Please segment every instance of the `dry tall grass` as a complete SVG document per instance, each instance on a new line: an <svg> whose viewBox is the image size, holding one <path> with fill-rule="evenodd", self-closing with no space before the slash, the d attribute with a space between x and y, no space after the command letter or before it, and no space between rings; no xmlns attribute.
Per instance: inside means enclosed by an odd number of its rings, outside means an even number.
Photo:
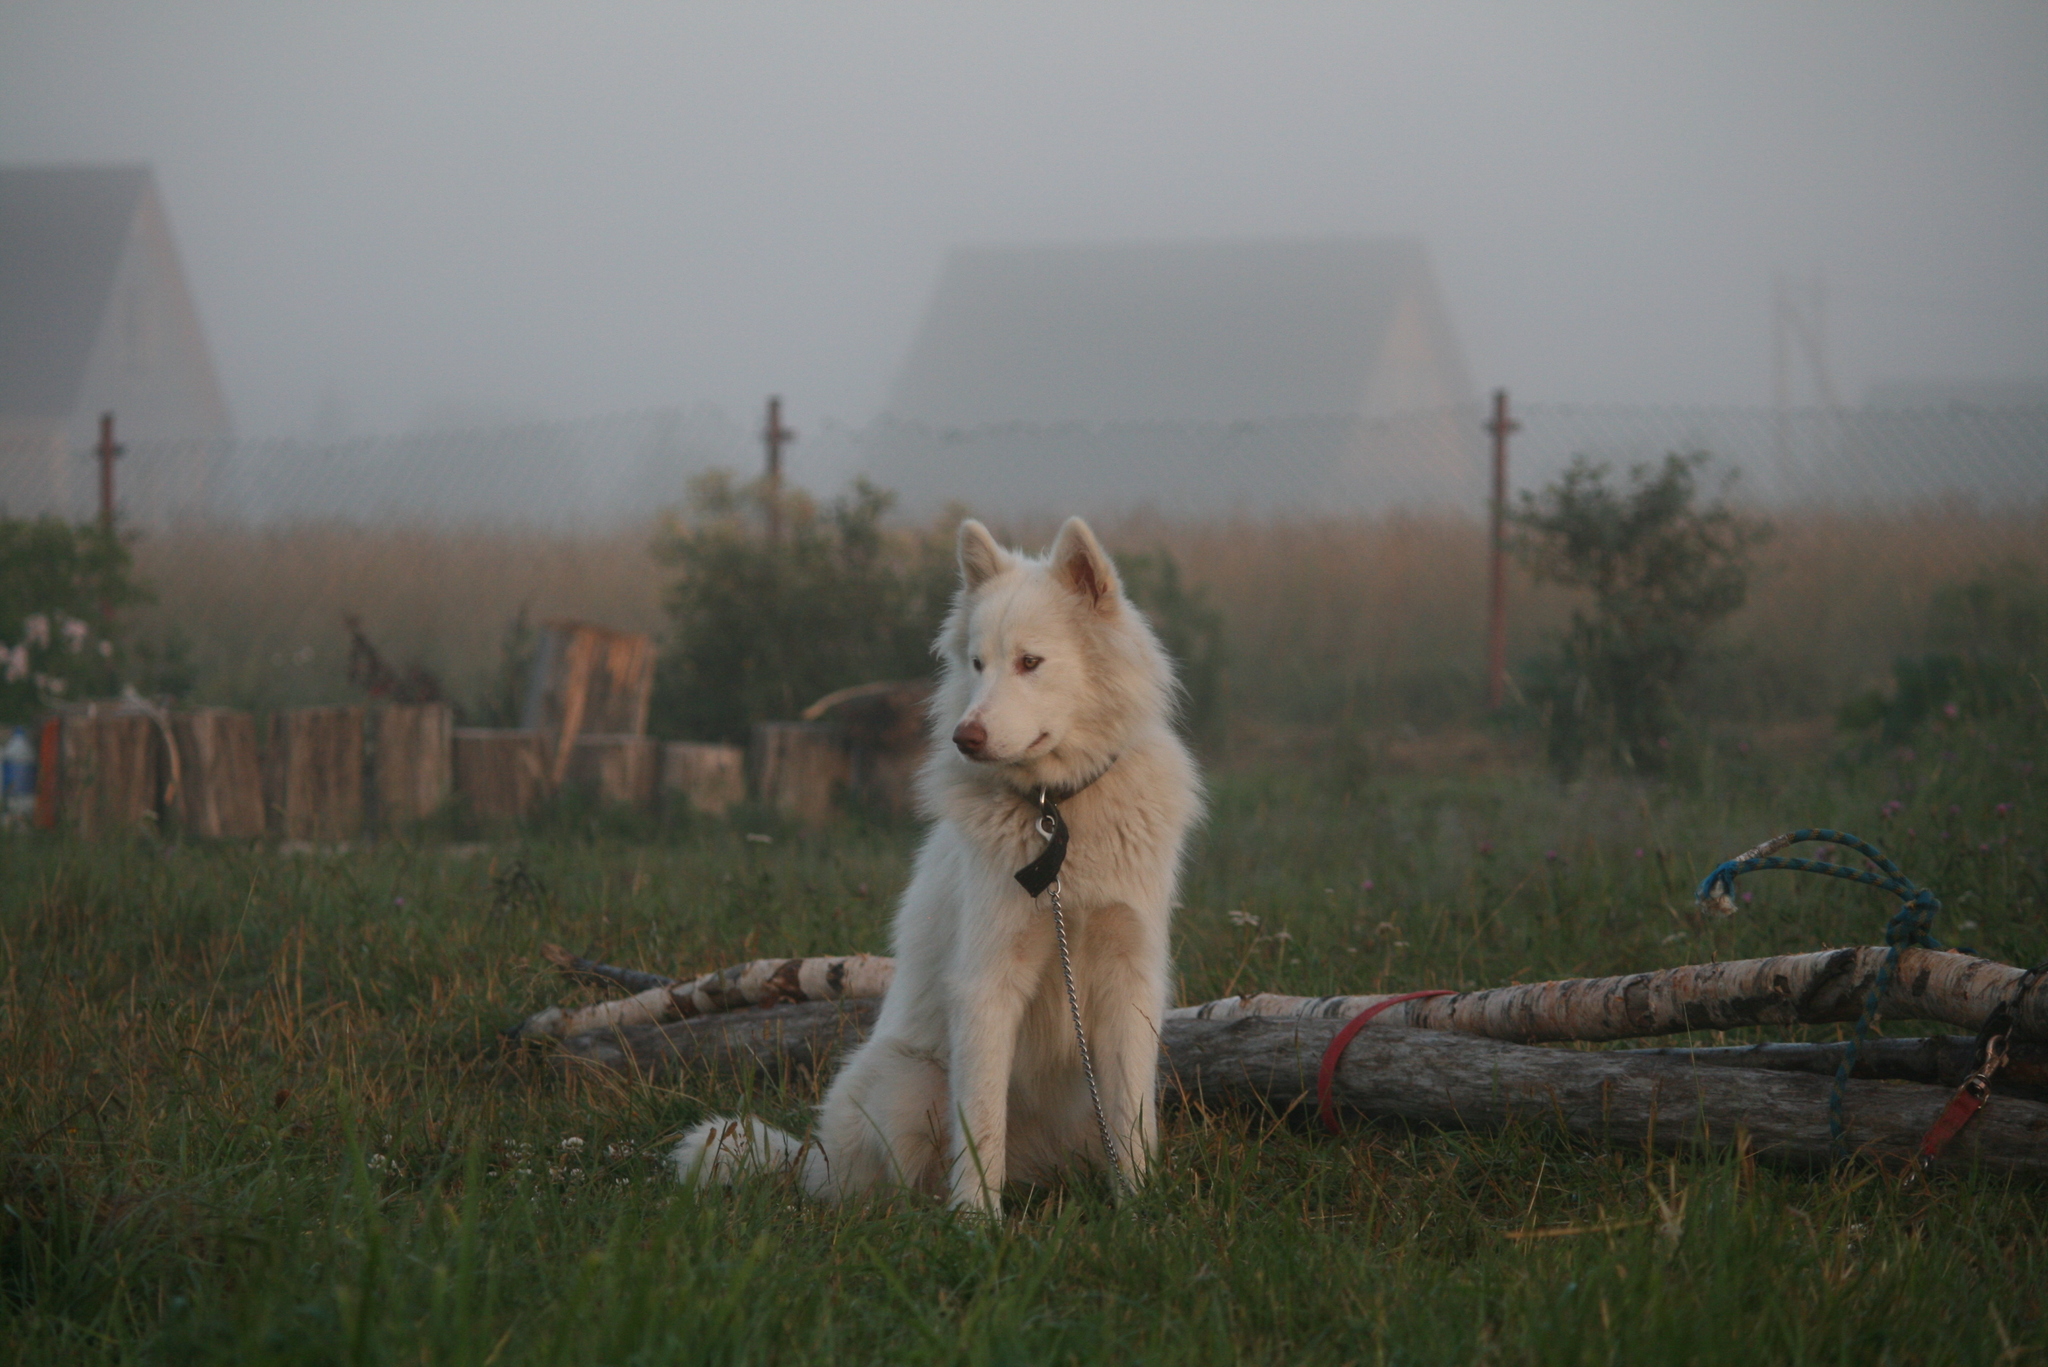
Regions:
<svg viewBox="0 0 2048 1367"><path fill-rule="evenodd" d="M318 523L272 528L198 526L143 537L135 549L139 573L158 595L156 605L135 615L144 636L177 633L189 641L204 700L257 708L345 699L348 640L342 615L358 613L368 634L394 666L417 660L436 672L459 699L477 697L497 663L504 630L524 607L534 621L573 616L629 630L660 630L663 575L649 555L653 525L594 535L494 528Z"/></svg>
<svg viewBox="0 0 2048 1367"><path fill-rule="evenodd" d="M138 563L160 599L136 623L148 635L177 630L190 640L206 699L259 707L345 696L343 612L355 612L394 663L417 659L439 672L459 697L474 697L495 666L503 629L524 605L535 619L568 615L658 633L666 571L650 558L653 523L598 535L420 525L187 528L143 538ZM1394 516L1176 522L1138 515L1104 524L1105 540L1118 549L1168 548L1223 612L1229 628L1232 703L1239 712L1283 721L1432 724L1472 713L1482 683L1487 585L1482 523L1453 516ZM1894 656L1919 648L1932 591L2004 561L2048 562L2048 508L1988 511L1938 505L1906 511L1778 515L1776 537L1762 551L1749 605L1722 630L1718 660L1706 673L1729 710L1755 716L1811 714L1884 677ZM1533 655L1570 610L1567 595L1534 587L1516 571L1510 587L1510 661Z"/></svg>

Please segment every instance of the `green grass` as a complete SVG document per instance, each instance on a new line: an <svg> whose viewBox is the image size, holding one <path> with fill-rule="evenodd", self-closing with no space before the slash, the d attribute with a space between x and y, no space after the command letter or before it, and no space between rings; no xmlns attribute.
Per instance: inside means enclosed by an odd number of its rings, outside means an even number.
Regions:
<svg viewBox="0 0 2048 1367"><path fill-rule="evenodd" d="M0 845L0 1196L0 1345L20 1363L1314 1362L1912 1363L2026 1361L2048 1354L2048 1192L1978 1173L1906 1197L1867 1169L1803 1175L1738 1162L1590 1150L1540 1130L1492 1136L1361 1131L1334 1142L1289 1117L1171 1114L1158 1179L1120 1210L1089 1182L1016 1200L1000 1227L966 1224L923 1202L814 1208L776 1181L700 1199L664 1179L661 1142L709 1110L744 1103L799 1125L818 1079L759 1089L572 1084L499 1040L502 1027L568 992L535 953L547 938L624 963L681 972L765 954L879 950L915 833L869 827L750 843L744 824L507 839L480 851L395 843L326 858L155 843L93 847L18 838ZM1831 823L1877 839L1949 902L1938 933L2014 963L2048 958L2048 872L2034 827L2045 756L1965 734L1905 760L1769 762L1723 751L1691 794L1599 781L1562 793L1542 778L1224 776L1188 878L1176 949L1182 1001L1259 988L1307 992L1476 985L1876 941L1889 905L1843 884L1763 874L1738 918L1704 923L1689 908L1690 887L1710 864L1782 828Z"/></svg>

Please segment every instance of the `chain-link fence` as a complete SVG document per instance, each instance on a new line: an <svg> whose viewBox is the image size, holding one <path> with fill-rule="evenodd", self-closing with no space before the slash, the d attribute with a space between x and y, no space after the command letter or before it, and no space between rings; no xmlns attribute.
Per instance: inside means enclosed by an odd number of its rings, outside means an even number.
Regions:
<svg viewBox="0 0 2048 1367"><path fill-rule="evenodd" d="M1488 487L1486 413L1476 405L1371 419L1311 415L1229 423L1007 424L961 429L881 421L859 429L821 424L803 436L800 467L842 477L861 471L899 494L903 511L920 518L952 503L1008 519L1080 511L1103 517L1145 508L1167 517L1484 510ZM758 443L751 429L716 412L663 409L567 422L341 441L271 440L216 446L131 440L117 470L124 518L153 526L198 517L268 525L299 520L406 521L583 529L612 527L684 501L691 477L716 466L750 473L760 466ZM1532 490L1555 478L1576 454L1624 467L1675 452L1705 451L1737 475L1736 498L1765 508L1894 509L1942 501L2001 511L2048 501L2048 407L1773 411L1760 408L1535 404L1516 408L1510 460L1511 487ZM14 511L92 516L97 487L92 454L0 444L0 499Z"/></svg>

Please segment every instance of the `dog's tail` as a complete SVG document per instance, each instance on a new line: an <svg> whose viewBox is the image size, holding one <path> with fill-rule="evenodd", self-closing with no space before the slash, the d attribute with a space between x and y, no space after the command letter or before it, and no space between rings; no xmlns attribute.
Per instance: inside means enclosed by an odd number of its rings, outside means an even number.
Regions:
<svg viewBox="0 0 2048 1367"><path fill-rule="evenodd" d="M794 1136L753 1118L718 1117L698 1124L672 1150L671 1157L678 1179L690 1186L733 1185L741 1178L804 1166L809 1146Z"/></svg>

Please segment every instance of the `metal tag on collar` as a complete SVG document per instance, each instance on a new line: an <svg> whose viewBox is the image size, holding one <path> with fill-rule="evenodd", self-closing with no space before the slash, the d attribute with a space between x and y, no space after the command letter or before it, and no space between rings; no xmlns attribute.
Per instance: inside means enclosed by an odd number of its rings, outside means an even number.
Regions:
<svg viewBox="0 0 2048 1367"><path fill-rule="evenodd" d="M1040 855L1014 874L1016 879L1033 898L1040 896L1058 877L1066 855L1069 837L1068 827L1046 789L1040 788L1037 798L1040 814L1037 824L1038 832L1046 838L1047 845Z"/></svg>

